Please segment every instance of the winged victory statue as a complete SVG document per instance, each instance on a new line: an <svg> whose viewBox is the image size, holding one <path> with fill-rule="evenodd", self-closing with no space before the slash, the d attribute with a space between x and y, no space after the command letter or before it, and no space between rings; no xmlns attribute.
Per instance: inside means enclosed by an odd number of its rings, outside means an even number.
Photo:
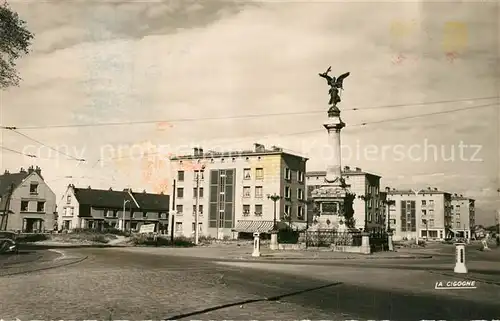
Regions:
<svg viewBox="0 0 500 321"><path fill-rule="evenodd" d="M350 72L345 73L341 75L336 78L335 77L331 77L329 74L331 70L331 66L323 73L319 73L319 76L326 79L327 80L327 84L330 86L329 93L330 96L329 105L331 105L331 109L338 109L336 106L341 100L339 93L340 90L343 90L343 83L344 79L348 77L350 74Z"/></svg>

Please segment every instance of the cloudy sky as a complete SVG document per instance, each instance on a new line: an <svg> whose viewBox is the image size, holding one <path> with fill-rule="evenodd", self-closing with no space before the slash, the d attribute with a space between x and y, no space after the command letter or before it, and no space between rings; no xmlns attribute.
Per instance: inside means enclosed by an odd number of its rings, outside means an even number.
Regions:
<svg viewBox="0 0 500 321"><path fill-rule="evenodd" d="M48 182L59 195L68 184L120 189L126 186L141 190L158 191L171 185L169 164L158 160L163 153L184 154L197 144L207 149L250 149L254 142L279 146L310 158L308 170L323 170L330 157L326 148L326 134L321 124L325 121L328 99L326 82L317 75L331 65L334 76L348 71L352 74L345 80L340 107L347 126L342 133L343 165L356 166L383 176L383 186L402 187L433 187L477 198L479 223L493 223L494 210L500 206L496 190L499 186L499 52L499 5L492 1L470 3L310 1L147 1L13 1L9 3L27 22L35 37L32 53L18 63L23 82L20 87L1 92L1 123L5 126L18 126L20 134L3 130L2 146L40 156L34 159L3 150L2 167L14 171L32 164L40 166ZM70 124L128 123L123 125L63 127ZM162 151L141 159L141 154L148 146ZM39 141L71 157L40 146Z"/></svg>

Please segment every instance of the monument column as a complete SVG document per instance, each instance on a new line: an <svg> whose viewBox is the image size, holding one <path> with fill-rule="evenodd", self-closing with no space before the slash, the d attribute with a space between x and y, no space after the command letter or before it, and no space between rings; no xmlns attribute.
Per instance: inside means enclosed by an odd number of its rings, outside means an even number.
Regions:
<svg viewBox="0 0 500 321"><path fill-rule="evenodd" d="M341 131L345 126L340 117L340 110L335 106L330 109L328 113L328 121L322 125L327 129L328 135L328 141L329 147L332 151L332 158L329 162L327 166L326 177L326 181L330 183L335 182L340 183L342 175L341 170L341 136L340 138Z"/></svg>

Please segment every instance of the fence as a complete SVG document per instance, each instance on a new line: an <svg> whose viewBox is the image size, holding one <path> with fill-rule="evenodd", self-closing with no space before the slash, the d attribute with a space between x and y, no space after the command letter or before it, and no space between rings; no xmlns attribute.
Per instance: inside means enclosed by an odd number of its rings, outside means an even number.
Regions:
<svg viewBox="0 0 500 321"><path fill-rule="evenodd" d="M302 238L305 242L308 247L329 247L333 245L336 246L361 246L362 240L361 232L339 232L332 230L319 230L315 231L308 231L303 234Z"/></svg>
<svg viewBox="0 0 500 321"><path fill-rule="evenodd" d="M388 236L386 232L371 232L369 237L370 241L370 244L371 252L382 251L388 251L389 249L388 240Z"/></svg>

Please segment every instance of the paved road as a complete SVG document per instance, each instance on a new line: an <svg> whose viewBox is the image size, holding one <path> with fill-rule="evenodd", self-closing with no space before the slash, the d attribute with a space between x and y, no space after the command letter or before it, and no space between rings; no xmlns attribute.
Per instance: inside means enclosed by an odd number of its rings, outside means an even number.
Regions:
<svg viewBox="0 0 500 321"><path fill-rule="evenodd" d="M434 290L434 282L442 279L421 270L401 269L397 267L418 263L413 260L407 260L351 263L345 266L341 262L319 265L249 263L245 262L214 262L214 260L135 253L113 249L76 249L64 251L68 257L90 256L79 264L22 275L0 277L0 319L100 319L104 318L136 320L153 319L330 319L392 319L396 320L447 319L459 320L482 319L492 319L500 316L500 287L481 283L476 290L444 291Z"/></svg>

